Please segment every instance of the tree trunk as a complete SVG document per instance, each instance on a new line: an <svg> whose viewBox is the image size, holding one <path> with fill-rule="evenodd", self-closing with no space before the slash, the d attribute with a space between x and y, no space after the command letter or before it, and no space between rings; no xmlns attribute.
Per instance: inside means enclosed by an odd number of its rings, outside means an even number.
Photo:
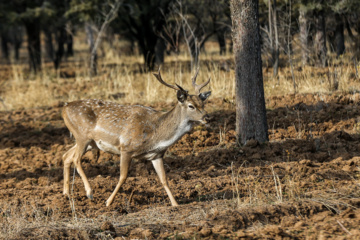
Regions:
<svg viewBox="0 0 360 240"><path fill-rule="evenodd" d="M300 39L301 53L302 65L304 66L308 64L309 62L309 56L308 37L309 37L308 33L308 25L307 16L305 10L301 7L300 6L299 15L299 21Z"/></svg>
<svg viewBox="0 0 360 240"><path fill-rule="evenodd" d="M320 10L322 11L317 11L315 14L315 26L316 30L315 43L315 51L319 65L323 67L327 66L327 54L326 39L325 18L324 11Z"/></svg>
<svg viewBox="0 0 360 240"><path fill-rule="evenodd" d="M219 44L220 51L220 55L225 55L226 53L226 46L225 31L223 30L218 30L216 33L218 42Z"/></svg>
<svg viewBox="0 0 360 240"><path fill-rule="evenodd" d="M66 53L66 57L69 57L74 55L73 46L73 38L72 34L67 34L66 37L66 47L67 45Z"/></svg>
<svg viewBox="0 0 360 240"><path fill-rule="evenodd" d="M273 23L274 35L274 39L272 49L273 71L273 76L276 77L277 77L278 73L279 63L279 38L278 34L277 15L277 7L276 0L274 0L273 5L272 11L273 13L272 15L273 19Z"/></svg>
<svg viewBox="0 0 360 240"><path fill-rule="evenodd" d="M45 39L45 46L46 56L52 61L54 61L54 50L53 41L52 32L47 26L45 29L44 27Z"/></svg>
<svg viewBox="0 0 360 240"><path fill-rule="evenodd" d="M246 0L230 0L230 6L231 12L235 62L236 66L235 70L236 90L236 131L238 140L241 144L245 144L249 139L254 139L260 142L268 141L268 132L263 84L262 67L259 26L258 1Z"/></svg>
<svg viewBox="0 0 360 240"><path fill-rule="evenodd" d="M97 51L93 51L95 42L94 39L93 35L93 31L90 23L86 22L85 25L85 29L89 46L90 54L90 61L89 65L90 69L90 75L92 76L97 74Z"/></svg>
<svg viewBox="0 0 360 240"><path fill-rule="evenodd" d="M343 54L344 54L345 50L344 37L344 23L342 17L338 14L337 13L335 17L336 21L335 38L336 45L336 49L337 57L338 57Z"/></svg>
<svg viewBox="0 0 360 240"><path fill-rule="evenodd" d="M18 60L19 60L19 52L23 39L23 28L20 26L16 26L14 30L15 30L13 35L14 37L14 43L15 59Z"/></svg>
<svg viewBox="0 0 360 240"><path fill-rule="evenodd" d="M164 63L164 55L166 48L166 43L164 39L162 38L158 38L155 48L155 63L160 66L161 65Z"/></svg>
<svg viewBox="0 0 360 240"><path fill-rule="evenodd" d="M61 60L64 54L64 45L66 41L66 33L65 26L61 26L63 27L59 27L57 33L57 50L55 56L54 63L55 69L58 69L60 66Z"/></svg>
<svg viewBox="0 0 360 240"><path fill-rule="evenodd" d="M30 70L34 71L35 73L40 70L41 70L41 51L40 30L40 24L38 20L32 20L34 21L29 21L25 22L25 26L28 38L28 42L29 62Z"/></svg>
<svg viewBox="0 0 360 240"><path fill-rule="evenodd" d="M155 63L155 50L158 37L153 33L151 29L142 29L144 30L140 33L142 37L137 37L138 43L144 58L145 67L145 71L151 71L154 69Z"/></svg>
<svg viewBox="0 0 360 240"><path fill-rule="evenodd" d="M1 43L2 57L6 59L8 62L9 60L9 54L8 41L9 43L8 38L8 33L9 32L5 31L1 33Z"/></svg>

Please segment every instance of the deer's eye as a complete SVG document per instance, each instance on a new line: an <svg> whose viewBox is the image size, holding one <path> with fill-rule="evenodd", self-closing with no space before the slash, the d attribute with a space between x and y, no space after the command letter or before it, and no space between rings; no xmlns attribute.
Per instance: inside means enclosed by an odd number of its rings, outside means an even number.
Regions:
<svg viewBox="0 0 360 240"><path fill-rule="evenodd" d="M188 105L189 109L194 110L196 108L192 105Z"/></svg>

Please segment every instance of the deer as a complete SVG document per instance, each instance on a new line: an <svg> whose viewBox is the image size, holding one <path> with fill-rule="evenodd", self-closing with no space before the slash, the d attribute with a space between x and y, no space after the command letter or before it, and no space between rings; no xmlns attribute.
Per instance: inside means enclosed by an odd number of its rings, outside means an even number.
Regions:
<svg viewBox="0 0 360 240"><path fill-rule="evenodd" d="M170 200L172 206L179 206L169 187L164 168L163 160L166 150L179 140L182 136L190 131L196 125L209 123L209 117L204 107L212 91L200 92L203 88L209 84L210 78L202 84L196 84L196 78L198 74L199 68L191 79L195 92L194 96L177 84L173 85L167 83L163 80L159 69L158 73L152 73L160 83L172 89L176 90L177 102L173 108L167 112L158 111L149 107L137 105L122 105L114 102L92 99L75 101L64 104L62 115L65 125L75 139L75 145L66 152L63 156L64 170L63 174L64 182L63 194L69 196L70 182L70 166L74 165L83 182L88 199L93 200L93 191L81 165L81 158L89 150L95 151L95 158L99 157L100 150L114 154L120 155L120 178L114 190L106 202L107 207L111 205L117 193L126 180L132 159L141 160L150 160Z"/></svg>

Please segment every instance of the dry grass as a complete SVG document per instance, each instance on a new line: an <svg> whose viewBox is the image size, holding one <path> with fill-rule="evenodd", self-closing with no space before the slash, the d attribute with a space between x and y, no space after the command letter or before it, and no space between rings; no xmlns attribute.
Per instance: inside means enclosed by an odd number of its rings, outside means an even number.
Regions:
<svg viewBox="0 0 360 240"><path fill-rule="evenodd" d="M44 64L42 74L34 75L28 73L26 64L13 64L8 70L8 78L1 84L2 88L0 96L4 101L4 105L0 105L0 110L22 109L55 105L63 102L87 98L97 98L114 101L121 103L138 103L147 105L158 102L174 102L174 91L163 86L150 74L139 71L143 61L142 56L120 56L110 46L105 46L104 55L99 62L99 75L90 79L86 66L86 54L81 54L72 59L59 71L53 70L50 63ZM268 175L255 175L247 171L248 167L245 162L239 169L232 169L232 177L234 200L220 199L212 202L205 207L197 206L186 206L193 209L190 215L181 215L181 208L177 211L163 211L159 208L143 210L141 217L138 213L123 215L121 222L115 222L114 227L129 224L149 224L178 225L185 221L195 222L206 220L208 216L227 209L245 209L251 206L256 206L303 200L309 200L321 203L334 210L340 204L342 196L350 196L352 189L345 186L338 189L336 194L330 193L325 196L324 189L330 189L333 185L331 181L318 182L317 189L308 189L301 185L301 179L295 175L279 173L272 165L266 166ZM96 219L89 219L78 217L65 220L56 209L48 208L45 212L42 207L23 204L19 206L15 205L0 205L2 216L0 220L0 238L16 237L18 233L24 229L38 228L45 226L52 228L98 228L98 222L106 220L114 222L113 216L100 216ZM324 93L333 91L335 81L340 91L355 91L360 88L359 82L355 75L355 67L352 63L350 55L345 55L341 59L330 61L329 68L304 67L295 71L295 76L298 93L308 92L312 93L319 92ZM201 67L197 82L205 82L210 76L212 80L210 85L213 95L220 98L233 99L235 88L235 75L233 69L228 72L220 70L220 64L225 61L232 62L232 55L221 56L215 55L216 48L210 48L209 52L201 54ZM184 51L181 55L167 57L161 72L164 80L171 84L175 82L187 89L191 89L191 74L188 67L189 57ZM289 66L280 69L278 79L273 78L271 69L263 69L265 93L266 97L288 94L294 92L292 79ZM77 45L75 49L87 49L82 45ZM225 124L219 135L224 137ZM239 186L246 186L246 191L241 192Z"/></svg>
<svg viewBox="0 0 360 240"><path fill-rule="evenodd" d="M4 203L0 205L1 212L0 225L0 239L18 239L19 235L25 236L29 235L32 236L37 235L38 239L45 239L49 237L49 233L54 232L57 236L59 232L70 230L80 231L83 230L87 231L94 230L99 232L99 239L113 239L105 236L101 236L100 224L107 221L111 222L115 222L114 217L101 215L94 219L84 218L86 217L76 218L64 218L62 213L54 206L43 207L24 202L20 204L14 204Z"/></svg>
<svg viewBox="0 0 360 240"><path fill-rule="evenodd" d="M0 97L5 101L0 106L0 110L20 109L47 106L78 99L91 98L99 98L124 103L130 103L151 104L157 102L170 102L174 100L174 91L158 83L151 73L141 71L143 60L142 56L138 55L133 56L119 55L117 48L111 47L105 44L102 51L103 55L99 60L99 75L90 79L86 66L88 62L85 43L79 43L74 47L80 51L74 58L70 58L68 62L64 62L61 70L55 71L50 63L44 63L42 73L35 75L28 72L28 64L12 64L8 70L7 78L3 79ZM295 66L294 74L298 93L330 92L335 90L334 84L338 85L337 89L341 91L356 91L360 86L359 82L355 75L355 70L350 53L339 59L329 61L329 67L325 68L308 67L300 68ZM207 47L208 51L200 55L201 63L200 72L198 76L198 82L202 82L211 77L210 87L214 96L221 98L233 99L235 88L233 56L229 54L224 56L217 55L217 45L210 42ZM164 80L170 83L178 83L191 91L191 74L189 70L189 56L184 50L181 54L168 56L161 72ZM273 78L271 69L264 68L263 74L264 78L265 97L294 93L293 81L289 67L282 67L279 72L278 78ZM221 69L225 62L230 67L230 71L226 72Z"/></svg>

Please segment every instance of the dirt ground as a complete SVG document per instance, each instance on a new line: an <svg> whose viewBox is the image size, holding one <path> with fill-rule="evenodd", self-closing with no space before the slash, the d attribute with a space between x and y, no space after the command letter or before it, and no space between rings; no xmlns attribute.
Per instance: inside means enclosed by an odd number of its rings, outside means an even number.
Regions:
<svg viewBox="0 0 360 240"><path fill-rule="evenodd" d="M119 156L103 153L96 162L91 152L86 153L82 161L84 169L94 190L94 200L87 199L82 182L78 174L71 171L72 191L70 198L62 194L63 183L62 156L74 143L60 116L61 105L34 109L0 112L0 238L11 239L162 239L166 238L187 239L360 239L360 114L360 93L334 93L330 94L308 94L273 97L266 100L270 142L263 145L251 140L244 146L238 146L235 137L235 110L231 102L213 98L209 101L208 110L212 118L209 126L198 126L169 149L164 160L170 187L180 206L171 208L170 202L150 162L132 162L129 177L110 207L105 207L105 202L114 189L119 177ZM157 109L170 109L172 105L161 104L153 106Z"/></svg>

